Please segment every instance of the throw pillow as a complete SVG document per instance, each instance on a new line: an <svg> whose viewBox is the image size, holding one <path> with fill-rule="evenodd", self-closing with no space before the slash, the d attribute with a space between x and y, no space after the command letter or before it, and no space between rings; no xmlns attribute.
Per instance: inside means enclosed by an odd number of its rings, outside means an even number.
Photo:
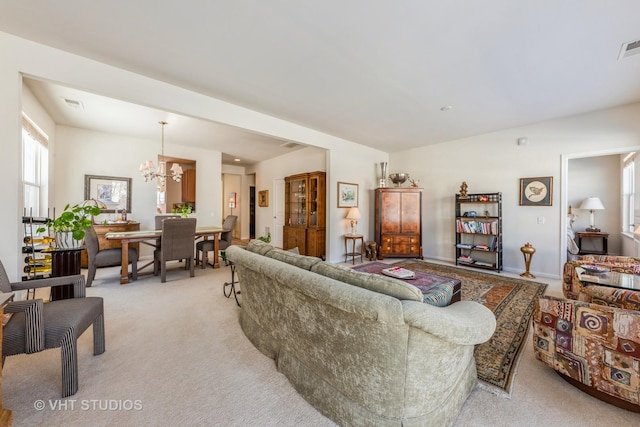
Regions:
<svg viewBox="0 0 640 427"><path fill-rule="evenodd" d="M423 302L427 303L434 306L440 307L444 307L449 305L451 301L454 291L454 284L450 283L443 283L432 287L424 293L423 298Z"/></svg>

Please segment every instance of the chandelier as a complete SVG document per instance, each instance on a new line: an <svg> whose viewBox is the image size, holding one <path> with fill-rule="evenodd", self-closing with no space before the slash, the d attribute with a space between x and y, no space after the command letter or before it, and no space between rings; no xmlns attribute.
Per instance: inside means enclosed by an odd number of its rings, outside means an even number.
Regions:
<svg viewBox="0 0 640 427"><path fill-rule="evenodd" d="M166 163L164 159L164 128L167 122L163 121L158 121L162 126L162 137L161 160L159 160L157 170L154 165L153 161L149 160L141 164L139 169L146 182L157 178L159 186L164 186L167 178L172 178L175 182L180 182L182 177L183 171L181 167L178 163L173 163L170 170L170 174L166 174Z"/></svg>

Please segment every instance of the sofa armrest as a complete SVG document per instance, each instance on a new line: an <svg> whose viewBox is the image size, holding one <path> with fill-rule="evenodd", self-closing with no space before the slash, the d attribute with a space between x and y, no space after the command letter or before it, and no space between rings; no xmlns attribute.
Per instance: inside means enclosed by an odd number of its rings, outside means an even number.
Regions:
<svg viewBox="0 0 640 427"><path fill-rule="evenodd" d="M596 304L636 311L640 311L640 290L624 289L605 286L590 285L588 286L583 286L582 290L577 299L577 300Z"/></svg>
<svg viewBox="0 0 640 427"><path fill-rule="evenodd" d="M26 290L30 289L68 285L74 285L74 297L77 298L85 297L86 289L84 275L80 274L81 275L74 275L31 280L11 283L11 287L12 291Z"/></svg>
<svg viewBox="0 0 640 427"><path fill-rule="evenodd" d="M415 327L449 342L462 345L475 345L485 342L490 339L496 328L496 320L494 315L489 309L478 303L471 301L461 301L445 307L437 307L420 302L406 300L402 301L405 322L410 326Z"/></svg>
<svg viewBox="0 0 640 427"><path fill-rule="evenodd" d="M24 313L25 329L24 343L25 351L28 354L44 350L45 344L45 339L43 315L43 299L36 299L34 300L27 300L11 302L6 305L4 309L5 313Z"/></svg>

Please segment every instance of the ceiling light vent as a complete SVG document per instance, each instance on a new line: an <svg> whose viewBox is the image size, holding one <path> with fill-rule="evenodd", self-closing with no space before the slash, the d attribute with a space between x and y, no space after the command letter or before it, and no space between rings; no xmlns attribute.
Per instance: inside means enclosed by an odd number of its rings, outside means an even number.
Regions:
<svg viewBox="0 0 640 427"><path fill-rule="evenodd" d="M299 144L294 142L286 142L280 145L280 146L284 148L294 148L298 146L299 146Z"/></svg>
<svg viewBox="0 0 640 427"><path fill-rule="evenodd" d="M636 41L631 41L623 44L620 51L618 59L619 60L635 55L640 54L640 40L634 40Z"/></svg>
<svg viewBox="0 0 640 427"><path fill-rule="evenodd" d="M82 102L76 100L65 98L63 98L64 101L67 106L71 108L78 109L84 109Z"/></svg>

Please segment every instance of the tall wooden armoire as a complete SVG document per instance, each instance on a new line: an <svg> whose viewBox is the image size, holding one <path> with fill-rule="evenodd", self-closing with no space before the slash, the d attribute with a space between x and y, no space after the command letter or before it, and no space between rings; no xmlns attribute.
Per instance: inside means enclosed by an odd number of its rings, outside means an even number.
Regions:
<svg viewBox="0 0 640 427"><path fill-rule="evenodd" d="M382 259L386 257L404 257L409 258L413 257L422 259L422 189L413 187L406 188L396 187L375 189L375 238L378 249L378 258Z"/></svg>
<svg viewBox="0 0 640 427"><path fill-rule="evenodd" d="M316 171L316 172L298 174L285 178L285 224L283 228L283 249L289 249L297 247L301 254L325 258L326 208L326 195L325 172Z"/></svg>

